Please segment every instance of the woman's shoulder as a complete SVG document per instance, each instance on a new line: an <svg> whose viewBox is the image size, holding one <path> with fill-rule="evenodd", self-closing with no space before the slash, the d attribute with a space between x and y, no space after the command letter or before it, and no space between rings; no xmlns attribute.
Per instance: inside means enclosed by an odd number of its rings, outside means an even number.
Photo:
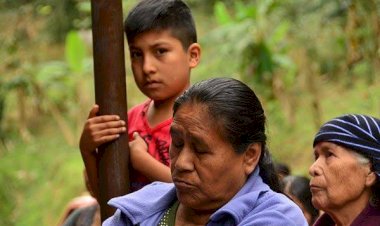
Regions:
<svg viewBox="0 0 380 226"><path fill-rule="evenodd" d="M289 226L287 225L307 226L308 224L303 214L301 209L293 202L283 194L268 190L260 194L254 206L252 209L243 220L240 225L268 225Z"/></svg>
<svg viewBox="0 0 380 226"><path fill-rule="evenodd" d="M258 200L257 207L256 206L258 212L259 211L262 213L266 213L266 212L270 215L275 215L275 212L279 218L283 218L291 220L299 221L301 218L301 222L305 220L305 219L301 209L300 209L298 205L297 205L286 196L284 194L275 192L271 190L270 190L261 195L263 196L261 196ZM306 224L307 226L306 221L305 221L305 226ZM299 225L303 225L301 224L296 224Z"/></svg>
<svg viewBox="0 0 380 226"><path fill-rule="evenodd" d="M279 193L272 190L268 190L260 195L258 201L258 205L265 207L268 206L274 206L277 208L292 208L296 207L298 210L299 208L292 200L282 193Z"/></svg>
<svg viewBox="0 0 380 226"><path fill-rule="evenodd" d="M301 210L298 206L282 193L278 193L270 189L268 185L264 183L259 175L259 169L253 173L237 196L236 196L223 208L225 213L233 217L238 225L279 225L283 226L288 225L307 226L307 223Z"/></svg>
<svg viewBox="0 0 380 226"><path fill-rule="evenodd" d="M175 189L172 183L157 182L153 182L139 190L129 194L111 199L108 203L111 206L115 207L117 210L115 214L109 221L113 222L116 220L113 218L122 219L128 219L123 221L129 221L135 224L141 222L158 213L160 213L168 207L173 201L176 197Z"/></svg>
<svg viewBox="0 0 380 226"><path fill-rule="evenodd" d="M154 182L152 183L147 185L139 190L129 194L111 199L108 203L108 204L113 206L117 208L122 208L125 204L127 205L133 203L139 205L140 202L145 203L146 206L150 203L154 205L157 202L162 201L162 199L171 198L173 191L175 194L174 185L171 183L158 182Z"/></svg>
<svg viewBox="0 0 380 226"><path fill-rule="evenodd" d="M380 207L378 206L373 206L370 204L367 205L367 206L359 215L354 221L352 224L352 226L380 226Z"/></svg>
<svg viewBox="0 0 380 226"><path fill-rule="evenodd" d="M217 221L219 219L234 219L235 225L268 225L289 226L287 225L307 226L306 220L300 208L284 195L273 191L269 189L264 190L249 192L237 197L232 200L216 214L212 218Z"/></svg>

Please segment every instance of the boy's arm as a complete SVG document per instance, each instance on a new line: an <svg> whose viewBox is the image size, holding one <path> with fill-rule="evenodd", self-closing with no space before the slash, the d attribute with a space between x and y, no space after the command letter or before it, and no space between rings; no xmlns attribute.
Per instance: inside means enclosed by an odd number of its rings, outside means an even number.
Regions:
<svg viewBox="0 0 380 226"><path fill-rule="evenodd" d="M141 173L147 177L151 181L172 182L170 168L157 160L150 155L147 151L148 147L144 140L139 135L136 131L133 135L134 140L129 143L130 149L130 160L133 168Z"/></svg>
<svg viewBox="0 0 380 226"><path fill-rule="evenodd" d="M79 143L82 158L84 162L91 190L96 199L99 197L98 179L97 156L97 149L100 145L118 138L120 133L126 132L125 122L121 120L119 116L115 115L96 116L99 110L99 105L94 105L90 112L87 120L84 126L80 140L80 145Z"/></svg>

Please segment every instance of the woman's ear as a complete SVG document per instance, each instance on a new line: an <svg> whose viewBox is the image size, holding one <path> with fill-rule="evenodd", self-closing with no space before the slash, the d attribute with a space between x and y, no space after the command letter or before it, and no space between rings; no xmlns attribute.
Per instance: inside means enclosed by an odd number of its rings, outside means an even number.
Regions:
<svg viewBox="0 0 380 226"><path fill-rule="evenodd" d="M201 52L201 48L199 44L198 43L194 43L190 45L188 49L189 59L189 64L190 68L194 68L199 64L200 60Z"/></svg>
<svg viewBox="0 0 380 226"><path fill-rule="evenodd" d="M375 172L371 171L370 171L367 176L366 179L366 184L368 187L372 187L376 182L376 180L377 176Z"/></svg>
<svg viewBox="0 0 380 226"><path fill-rule="evenodd" d="M260 143L254 143L250 144L244 154L244 168L246 175L248 175L252 173L258 164L261 155L262 149L262 144Z"/></svg>

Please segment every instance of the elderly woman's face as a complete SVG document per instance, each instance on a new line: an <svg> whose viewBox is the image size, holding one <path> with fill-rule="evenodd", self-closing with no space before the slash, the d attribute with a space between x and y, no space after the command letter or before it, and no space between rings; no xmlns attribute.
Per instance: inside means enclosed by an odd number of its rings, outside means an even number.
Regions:
<svg viewBox="0 0 380 226"><path fill-rule="evenodd" d="M183 205L196 210L214 210L219 208L231 199L240 189L244 184L249 173L244 158L245 154L237 154L232 147L231 144L220 136L220 132L216 126L216 121L208 116L208 112L202 104L192 104L186 103L177 111L172 123L171 130L172 143L170 149L171 167L172 177L176 187L178 199Z"/></svg>
<svg viewBox="0 0 380 226"><path fill-rule="evenodd" d="M370 165L368 164L364 165L358 162L357 158L353 153L353 152L343 147L330 142L320 142L314 147L315 161L309 170L311 177L310 186L312 194L312 203L317 208L326 211L326 212L338 209L349 203L354 203L360 200L368 201L368 192L372 183L368 176L370 172Z"/></svg>

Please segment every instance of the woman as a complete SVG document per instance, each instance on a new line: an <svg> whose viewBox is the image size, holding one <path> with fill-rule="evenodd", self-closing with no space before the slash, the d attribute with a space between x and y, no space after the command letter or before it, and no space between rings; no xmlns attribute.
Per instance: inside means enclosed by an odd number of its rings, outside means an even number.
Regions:
<svg viewBox="0 0 380 226"><path fill-rule="evenodd" d="M379 180L380 174L380 120L373 117L362 115L346 115L335 118L323 125L315 137L313 145L314 149L315 161L309 170L312 177L310 184L310 188L312 193L312 202L315 207L326 212L316 221L315 226L321 225L325 226L334 225L343 226L347 225L358 226L370 225L375 226L380 225L380 215L379 200L380 184Z"/></svg>
<svg viewBox="0 0 380 226"><path fill-rule="evenodd" d="M319 211L312 204L311 200L312 196L309 186L310 181L307 177L299 176L293 176L289 175L283 179L284 189L284 193L296 203L301 209L309 225L313 225L313 224L319 215Z"/></svg>
<svg viewBox="0 0 380 226"><path fill-rule="evenodd" d="M234 79L222 78L217 78L204 81L194 85L176 100L174 107L173 122L170 130L172 141L170 149L171 169L174 184L156 182L132 194L110 200L109 204L117 208L115 215L105 221L103 225L238 225L282 225L296 226L308 225L300 209L284 195L274 192L280 190L279 182L271 160L270 155L265 147L266 142L265 127L265 116L260 102L253 91L246 85Z"/></svg>

